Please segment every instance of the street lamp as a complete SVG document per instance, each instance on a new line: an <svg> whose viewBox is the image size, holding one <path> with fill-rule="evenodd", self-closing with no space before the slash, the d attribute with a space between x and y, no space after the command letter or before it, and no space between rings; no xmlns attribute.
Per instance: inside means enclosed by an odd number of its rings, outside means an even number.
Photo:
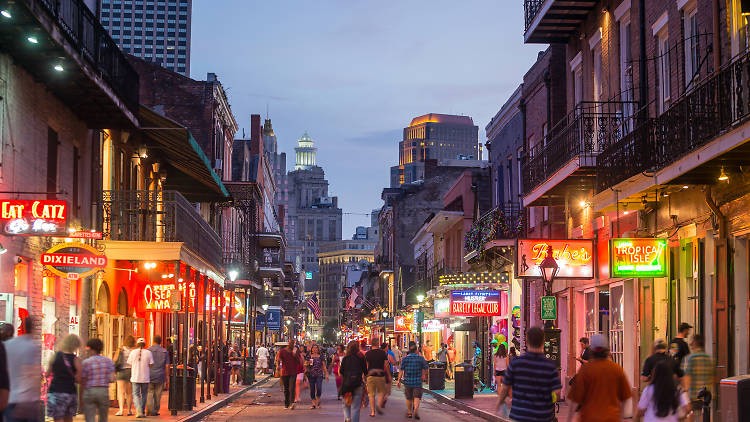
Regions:
<svg viewBox="0 0 750 422"><path fill-rule="evenodd" d="M267 343L267 321L268 323L267 311L269 307L269 305L264 303L264 304L260 305L264 312L264 316L265 320L263 331L263 344Z"/></svg>
<svg viewBox="0 0 750 422"><path fill-rule="evenodd" d="M234 270L229 270L228 273L230 279L233 283L236 280L238 275L239 275L238 271L233 269Z"/></svg>
<svg viewBox="0 0 750 422"><path fill-rule="evenodd" d="M386 320L388 316L388 312L387 311L383 311L382 313L383 321L383 333L384 343L387 343L388 341L386 330L387 324Z"/></svg>
<svg viewBox="0 0 750 422"><path fill-rule="evenodd" d="M423 342L422 323L423 319L422 308L422 303L425 298L424 294L419 294L415 296L419 304L417 316L417 321L414 321L417 325L419 340L419 350L421 351L423 346Z"/></svg>
<svg viewBox="0 0 750 422"><path fill-rule="evenodd" d="M559 270L559 266L553 256L553 249L551 245L548 245L546 256L543 261L539 264L545 291L545 296L552 296L552 283ZM545 328L553 328L553 324L551 320L547 320L545 323Z"/></svg>

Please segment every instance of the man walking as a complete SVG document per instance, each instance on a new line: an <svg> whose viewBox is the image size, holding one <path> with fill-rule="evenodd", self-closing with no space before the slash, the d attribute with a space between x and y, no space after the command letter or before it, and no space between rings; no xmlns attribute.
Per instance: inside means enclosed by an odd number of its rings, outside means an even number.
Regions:
<svg viewBox="0 0 750 422"><path fill-rule="evenodd" d="M653 370L657 364L663 361L669 361L669 363L672 367L674 374L680 379L683 375L683 371L678 365L677 361L667 354L667 343L662 339L657 339L653 346L653 353L645 361L641 373L641 381L648 383L651 381L651 377Z"/></svg>
<svg viewBox="0 0 750 422"><path fill-rule="evenodd" d="M287 346L279 350L278 355L276 360L277 368L281 375L281 382L284 392L285 408L293 410L295 406L295 388L298 366L303 365L295 352L294 354L295 343L295 339L290 339Z"/></svg>
<svg viewBox="0 0 750 422"><path fill-rule="evenodd" d="M33 339L33 334L35 330L35 320L32 316L23 319L24 334L7 340L4 344L7 356L10 391L8 401L8 406L5 410L4 416L5 422L37 422L42 415L40 407L41 385L41 344Z"/></svg>
<svg viewBox="0 0 750 422"><path fill-rule="evenodd" d="M108 412L110 404L108 391L110 383L114 382L114 375L115 369L114 364L110 358L101 355L103 348L103 344L101 340L97 338L93 338L87 341L86 347L90 352L90 356L82 362L82 377L84 384L83 399L83 411L86 422L92 422L96 421L97 413L99 422L107 422L108 418Z"/></svg>
<svg viewBox="0 0 750 422"><path fill-rule="evenodd" d="M269 364L268 360L269 356L269 350L265 347L262 343L256 352L257 362L257 366L262 374L267 374L268 372Z"/></svg>
<svg viewBox="0 0 750 422"><path fill-rule="evenodd" d="M426 376L428 367L427 362L423 357L418 354L417 346L415 342L409 342L409 354L402 359L401 364L398 383L399 388L403 380L405 388L404 392L406 397L407 409L406 418L420 419L418 411L422 396L422 381Z"/></svg>
<svg viewBox="0 0 750 422"><path fill-rule="evenodd" d="M433 351L430 340L426 340L425 344L422 350L424 359L428 362L434 360Z"/></svg>
<svg viewBox="0 0 750 422"><path fill-rule="evenodd" d="M622 368L609 358L609 348L607 338L598 333L590 338L591 356L589 362L578 371L567 397L571 402L569 420L572 420L577 408L580 415L580 422L620 422L622 418L622 411L625 401L632 396L630 385Z"/></svg>
<svg viewBox="0 0 750 422"><path fill-rule="evenodd" d="M382 409L385 403L386 396L387 392L386 385L389 380L390 372L387 353L386 354L387 343L383 343L380 348L373 348L365 353L365 357L368 371L367 373L366 384L369 397L371 411L369 416L375 416L375 413L382 414ZM379 393L379 401L375 401Z"/></svg>
<svg viewBox="0 0 750 422"><path fill-rule="evenodd" d="M160 335L155 335L153 339L153 344L148 350L152 355L154 363L149 372L150 379L148 389L148 398L147 403L148 415L155 416L159 415L162 393L164 388L168 386L168 368L171 363L168 352L165 348L161 346L162 339Z"/></svg>
<svg viewBox="0 0 750 422"><path fill-rule="evenodd" d="M712 358L704 352L705 342L704 337L699 334L695 334L692 338L690 345L692 353L685 358L685 372L682 380L684 389L688 391L692 412L691 421L699 420L702 415L703 401L697 397L700 390L704 388L711 393L714 380L714 364Z"/></svg>
<svg viewBox="0 0 750 422"><path fill-rule="evenodd" d="M575 359L582 364L587 363L590 359L591 351L590 353L589 339L586 337L580 337L579 342L581 349L581 356Z"/></svg>
<svg viewBox="0 0 750 422"><path fill-rule="evenodd" d="M449 342L449 346L447 352L448 362L447 373L447 377L449 380L453 378L454 366L455 364L456 352L450 339Z"/></svg>
<svg viewBox="0 0 750 422"><path fill-rule="evenodd" d="M131 366L131 381L133 392L133 399L136 410L136 418L145 418L146 404L150 380L150 370L154 362L153 356L149 349L145 349L145 338L139 338L136 343L137 349L132 351L128 358L128 362Z"/></svg>
<svg viewBox="0 0 750 422"><path fill-rule="evenodd" d="M543 330L538 327L530 327L526 333L527 352L517 358L513 359L505 371L499 395L500 403L505 402L512 388L512 398L510 414L510 420L521 422L547 422L554 419L554 408L553 393L558 396L562 387L556 363L545 357L543 352L544 336Z"/></svg>
<svg viewBox="0 0 750 422"><path fill-rule="evenodd" d="M670 343L670 351L672 356L677 362L677 367L681 369L684 357L685 357L691 352L686 340L688 338L690 331L693 327L689 323L683 322L679 326L677 335Z"/></svg>

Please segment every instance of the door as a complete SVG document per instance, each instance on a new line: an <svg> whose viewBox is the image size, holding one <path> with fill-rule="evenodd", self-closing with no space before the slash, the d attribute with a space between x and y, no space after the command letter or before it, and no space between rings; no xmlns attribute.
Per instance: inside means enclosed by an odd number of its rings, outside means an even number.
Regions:
<svg viewBox="0 0 750 422"><path fill-rule="evenodd" d="M621 366L624 366L624 287L623 283L610 285L609 296L609 307L610 311L609 328L609 335L610 349L613 361L617 363Z"/></svg>

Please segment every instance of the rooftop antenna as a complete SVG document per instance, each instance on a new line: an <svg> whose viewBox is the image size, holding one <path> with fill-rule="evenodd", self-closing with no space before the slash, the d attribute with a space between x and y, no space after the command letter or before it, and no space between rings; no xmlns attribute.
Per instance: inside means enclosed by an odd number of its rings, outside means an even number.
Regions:
<svg viewBox="0 0 750 422"><path fill-rule="evenodd" d="M270 118L268 117L269 115L269 106L267 101L266 108L266 119Z"/></svg>

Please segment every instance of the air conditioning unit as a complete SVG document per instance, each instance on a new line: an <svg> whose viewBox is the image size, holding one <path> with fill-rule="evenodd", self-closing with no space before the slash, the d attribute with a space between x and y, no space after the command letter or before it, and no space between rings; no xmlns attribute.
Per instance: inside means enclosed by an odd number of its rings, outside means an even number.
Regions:
<svg viewBox="0 0 750 422"><path fill-rule="evenodd" d="M215 159L214 169L217 170L223 169L222 168L222 159Z"/></svg>

